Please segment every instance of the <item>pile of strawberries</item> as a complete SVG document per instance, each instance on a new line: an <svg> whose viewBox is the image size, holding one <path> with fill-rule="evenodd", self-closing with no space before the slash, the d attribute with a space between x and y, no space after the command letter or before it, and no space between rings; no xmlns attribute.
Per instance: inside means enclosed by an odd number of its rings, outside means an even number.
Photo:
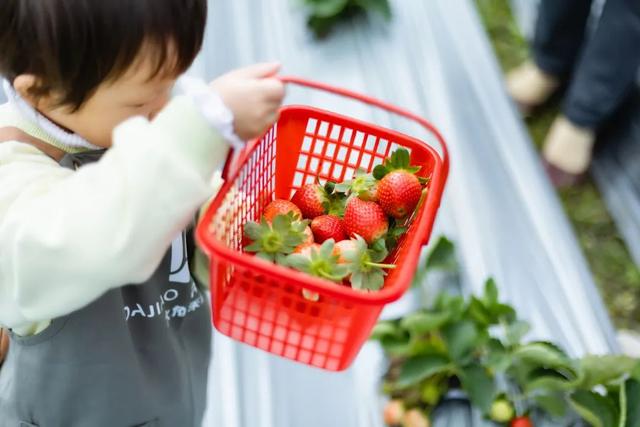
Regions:
<svg viewBox="0 0 640 427"><path fill-rule="evenodd" d="M411 166L409 152L401 147L370 173L359 169L354 178L340 183L327 182L324 186L318 182L305 185L296 192L291 200L276 199L265 208L260 222L247 222L244 226L245 237L252 242L244 249L263 259L301 271L314 276L363 291L374 291L383 288L386 271L396 265L383 263L389 253L396 245L399 237L406 231L409 219L426 193L425 185L427 180L416 175L420 168ZM303 291L305 298L317 301L317 294Z"/></svg>

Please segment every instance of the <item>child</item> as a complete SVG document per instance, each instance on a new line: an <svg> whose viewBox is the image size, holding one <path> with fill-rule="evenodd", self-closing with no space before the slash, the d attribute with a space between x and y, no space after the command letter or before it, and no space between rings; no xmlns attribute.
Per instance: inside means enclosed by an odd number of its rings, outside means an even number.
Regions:
<svg viewBox="0 0 640 427"><path fill-rule="evenodd" d="M9 102L0 107L0 324L9 330L10 342L0 373L0 427L27 426L69 427L80 426L200 426L204 410L211 334L210 316L202 290L195 283L188 266L194 249L189 227L199 207L212 196L211 175L222 166L230 145L240 146L242 141L260 136L275 120L285 92L276 78L277 64L262 64L228 74L208 85L192 81L184 85L187 94L167 101L177 76L187 69L201 47L206 17L206 0L4 0L0 12L0 68Z"/></svg>

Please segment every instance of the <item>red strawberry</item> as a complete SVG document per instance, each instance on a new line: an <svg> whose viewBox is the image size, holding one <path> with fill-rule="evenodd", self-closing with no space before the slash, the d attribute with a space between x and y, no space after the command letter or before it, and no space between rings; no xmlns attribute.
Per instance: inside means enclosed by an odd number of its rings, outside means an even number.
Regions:
<svg viewBox="0 0 640 427"><path fill-rule="evenodd" d="M523 417L518 417L513 419L511 422L510 426L513 427L534 427L529 417L525 416L521 416Z"/></svg>
<svg viewBox="0 0 640 427"><path fill-rule="evenodd" d="M311 229L315 238L318 243L321 243L329 239L333 239L337 242L347 239L347 236L342 221L339 217L332 215L321 215L313 219L311 223Z"/></svg>
<svg viewBox="0 0 640 427"><path fill-rule="evenodd" d="M365 239L368 244L372 244L375 241L383 237L388 231L388 221L386 216L381 207L375 202L364 201L356 197L351 197L347 203L343 223L350 238L359 235Z"/></svg>
<svg viewBox="0 0 640 427"><path fill-rule="evenodd" d="M412 214L419 201L422 193L422 187L417 177L408 171L399 170L388 173L379 183L377 192L378 201L385 213L397 219L400 219Z"/></svg>
<svg viewBox="0 0 640 427"><path fill-rule="evenodd" d="M386 159L383 165L379 165L374 168L373 175L379 182L377 188L377 193L378 201L386 214L397 219L401 219L411 214L418 204L422 194L422 190L421 179L427 181L423 178L418 178L415 174L421 167L410 166L410 156L408 150L401 148L392 153L390 157Z"/></svg>
<svg viewBox="0 0 640 427"><path fill-rule="evenodd" d="M300 208L304 218L312 219L318 216L322 215L326 212L325 207L329 200L326 190L319 184L307 184L296 191L291 201Z"/></svg>
<svg viewBox="0 0 640 427"><path fill-rule="evenodd" d="M285 215L289 213L289 212L293 212L294 216L298 219L302 219L302 213L298 207L293 203L287 200L283 199L276 199L267 205L267 206L264 210L263 215L268 222L272 222L276 215Z"/></svg>

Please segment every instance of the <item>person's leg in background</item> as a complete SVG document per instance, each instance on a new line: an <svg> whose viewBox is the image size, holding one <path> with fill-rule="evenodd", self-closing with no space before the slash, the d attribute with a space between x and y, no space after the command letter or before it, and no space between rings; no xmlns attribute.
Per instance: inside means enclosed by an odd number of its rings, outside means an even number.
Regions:
<svg viewBox="0 0 640 427"><path fill-rule="evenodd" d="M562 81L568 79L574 67L586 37L586 28L591 9L592 0L542 0L540 3L534 38L532 45L533 58L509 73L507 80L507 87L508 91L524 113L528 113L534 108L544 103L556 90Z"/></svg>
<svg viewBox="0 0 640 427"><path fill-rule="evenodd" d="M563 107L563 117L556 120L545 142L544 151L545 160L557 171L575 176L586 171L591 161L595 133L608 118L620 107L631 92L636 83L640 64L640 2L636 0L607 0L594 33L588 41L571 80Z"/></svg>

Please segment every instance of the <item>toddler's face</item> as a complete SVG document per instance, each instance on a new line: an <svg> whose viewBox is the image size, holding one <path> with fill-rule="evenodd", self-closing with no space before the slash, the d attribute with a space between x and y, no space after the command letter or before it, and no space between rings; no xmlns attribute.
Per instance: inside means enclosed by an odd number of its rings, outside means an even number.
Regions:
<svg viewBox="0 0 640 427"><path fill-rule="evenodd" d="M167 102L176 80L175 75L168 76L161 71L158 75L152 78L154 64L151 58L145 57L143 53L129 70L118 79L101 84L94 93L77 112L71 112L68 107L61 107L47 108L48 103L46 99L38 101L38 109L49 118L59 125L81 136L93 144L107 148L112 145L112 131L119 124L132 116L143 116L151 119L160 111Z"/></svg>

